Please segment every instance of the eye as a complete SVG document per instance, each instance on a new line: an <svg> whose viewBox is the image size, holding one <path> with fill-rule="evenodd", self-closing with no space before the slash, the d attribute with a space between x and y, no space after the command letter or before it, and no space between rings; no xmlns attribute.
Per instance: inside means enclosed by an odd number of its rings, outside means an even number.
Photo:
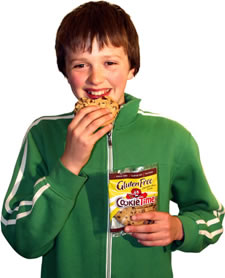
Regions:
<svg viewBox="0 0 225 278"><path fill-rule="evenodd" d="M84 68L85 66L85 64L77 64L73 66L73 68L80 69Z"/></svg>
<svg viewBox="0 0 225 278"><path fill-rule="evenodd" d="M106 65L109 66L116 65L117 63L116 62L108 61L107 60Z"/></svg>

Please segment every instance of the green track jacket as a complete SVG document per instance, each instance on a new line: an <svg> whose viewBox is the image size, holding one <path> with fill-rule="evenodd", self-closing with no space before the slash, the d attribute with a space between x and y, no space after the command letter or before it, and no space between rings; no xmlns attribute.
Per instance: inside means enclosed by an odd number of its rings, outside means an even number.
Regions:
<svg viewBox="0 0 225 278"><path fill-rule="evenodd" d="M109 142L107 134L96 143L90 159L83 169L79 176L74 175L61 164L59 159L64 151L67 128L73 117L73 113L57 116L43 117L33 122L26 135L21 149L4 203L2 214L2 231L11 246L21 255L27 258L32 258L43 256L42 267L42 278L122 278L126 277L133 278L172 278L171 259L171 252L177 249L188 252L199 252L209 244L214 243L218 240L223 231L221 223L224 215L224 209L211 192L202 168L197 145L190 133L178 123L156 115L140 110L139 105L140 100L126 94L126 102L120 111L115 123L112 134L112 161L109 160ZM129 235L115 237L109 232L108 221L108 175L110 162L114 170L147 165L158 164L159 200L158 210L168 213L170 199L179 205L179 217L183 224L185 236L183 242L175 242L165 247L144 247Z"/></svg>

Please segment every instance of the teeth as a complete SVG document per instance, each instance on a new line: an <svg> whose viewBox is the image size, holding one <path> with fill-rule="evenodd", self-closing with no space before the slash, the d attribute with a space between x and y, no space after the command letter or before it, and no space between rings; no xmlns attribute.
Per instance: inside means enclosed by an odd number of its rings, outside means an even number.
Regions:
<svg viewBox="0 0 225 278"><path fill-rule="evenodd" d="M95 95L95 96L99 96L104 94L108 92L110 90L104 91L106 90L102 90L100 91L88 91L88 94Z"/></svg>

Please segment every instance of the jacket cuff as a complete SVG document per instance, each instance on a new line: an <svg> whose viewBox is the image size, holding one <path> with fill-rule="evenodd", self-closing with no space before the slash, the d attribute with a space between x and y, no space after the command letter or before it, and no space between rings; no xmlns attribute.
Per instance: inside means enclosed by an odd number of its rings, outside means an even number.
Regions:
<svg viewBox="0 0 225 278"><path fill-rule="evenodd" d="M80 172L80 174L76 175L71 172L66 168L64 166L59 159L57 163L55 166L52 170L47 178L51 186L51 189L63 196L67 199L71 199L74 200L81 189L85 183L87 179L87 177L84 173Z"/></svg>
<svg viewBox="0 0 225 278"><path fill-rule="evenodd" d="M179 242L174 242L173 246L172 247L173 251L176 250L178 250L186 252L198 252L199 246L198 235L199 233L198 228L194 220L187 216L181 215L177 217L181 220L183 226L184 236L183 240Z"/></svg>

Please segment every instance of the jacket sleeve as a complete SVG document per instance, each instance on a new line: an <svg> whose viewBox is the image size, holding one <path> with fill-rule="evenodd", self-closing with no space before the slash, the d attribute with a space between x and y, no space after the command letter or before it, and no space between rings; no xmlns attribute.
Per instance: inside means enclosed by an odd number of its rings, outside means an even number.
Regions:
<svg viewBox="0 0 225 278"><path fill-rule="evenodd" d="M87 179L83 176L76 176L63 167L60 161L56 161L55 166L49 171L47 166L41 155L39 150L30 131L24 141L18 158L16 164L10 185L4 201L1 220L2 232L12 247L21 255L27 258L39 257L43 255L53 247L55 238L62 228L68 217L75 203L77 195Z"/></svg>
<svg viewBox="0 0 225 278"><path fill-rule="evenodd" d="M182 222L184 231L184 240L181 242L174 242L172 248L187 252L199 252L209 245L216 242L223 232L222 223L224 215L224 208L217 200L212 193L205 176L200 160L199 150L197 144L191 134L188 133L188 136L185 144L180 148L181 152L176 163L172 184L173 201L177 202L179 209L179 217Z"/></svg>

